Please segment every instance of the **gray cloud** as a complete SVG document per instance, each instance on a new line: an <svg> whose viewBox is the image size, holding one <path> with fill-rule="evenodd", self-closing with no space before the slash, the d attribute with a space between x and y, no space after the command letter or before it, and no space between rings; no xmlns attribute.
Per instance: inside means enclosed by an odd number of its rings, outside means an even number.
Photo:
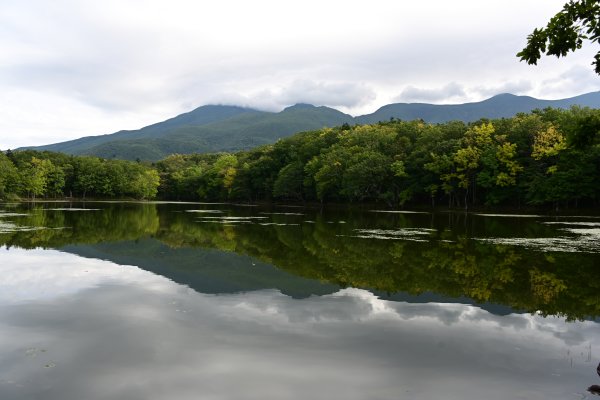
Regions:
<svg viewBox="0 0 600 400"><path fill-rule="evenodd" d="M571 96L579 94L583 92L588 92L596 90L600 90L600 78L590 67L581 65L572 67L560 74L550 79L547 79L542 82L540 90L551 95L560 96L565 93L569 94Z"/></svg>
<svg viewBox="0 0 600 400"><path fill-rule="evenodd" d="M282 90L281 94L277 96L279 101L284 104L292 104L301 102L319 105L336 106L346 107L350 108L368 103L375 99L376 95L374 91L366 85L352 82L333 82L329 83L323 82L317 82L309 80L296 80L287 87Z"/></svg>
<svg viewBox="0 0 600 400"><path fill-rule="evenodd" d="M472 92L476 93L485 98L491 97L495 95L505 93L509 93L519 95L524 94L528 92L533 89L532 81L524 80L517 81L513 81L505 82L499 85L489 86L478 86L473 88Z"/></svg>
<svg viewBox="0 0 600 400"><path fill-rule="evenodd" d="M351 108L371 102L376 96L375 91L371 88L364 84L351 82L321 82L305 79L293 81L289 83L273 89L265 89L245 94L237 92L229 92L210 97L206 101L219 104L238 105L273 111L279 111L288 106L299 103L306 103L321 106L321 105L339 108Z"/></svg>
<svg viewBox="0 0 600 400"><path fill-rule="evenodd" d="M430 89L419 88L412 86L407 86L394 100L398 102L426 102L431 103L446 102L450 102L454 99L459 98L464 98L466 94L463 86L455 82L452 82L442 87Z"/></svg>

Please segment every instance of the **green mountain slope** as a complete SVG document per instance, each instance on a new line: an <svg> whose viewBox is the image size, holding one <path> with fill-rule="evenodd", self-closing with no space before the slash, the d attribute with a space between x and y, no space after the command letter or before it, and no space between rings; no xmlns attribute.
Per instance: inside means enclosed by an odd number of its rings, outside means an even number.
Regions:
<svg viewBox="0 0 600 400"><path fill-rule="evenodd" d="M238 151L274 142L278 139L300 132L347 124L365 124L388 120L392 118L407 120L422 119L427 122L435 123L456 120L468 122L484 118L495 118L510 117L520 112L528 112L534 109L547 107L564 108L577 105L600 108L600 92L594 92L571 98L558 100L541 100L530 97L507 94L498 95L481 102L451 105L437 105L418 103L400 103L387 105L371 114L354 117L328 107L317 107L306 104L297 104L278 113L259 111L241 107L212 105L200 107L188 113L133 131L122 131L109 135L86 137L71 141L36 147L32 149L55 151L78 155L94 155L105 158L158 160L175 153Z"/></svg>
<svg viewBox="0 0 600 400"><path fill-rule="evenodd" d="M345 123L353 123L353 117L331 108L300 104L287 108L279 113L272 113L246 109L228 118L209 123L197 124L188 123L178 124L172 123L167 128L152 126L117 137L113 140L107 140L110 135L102 136L102 141L98 141L97 136L86 142L79 142L74 145L69 142L40 147L36 149L57 151L80 155L82 154L93 155L105 158L158 160L174 153L233 151L246 149L273 142L282 137L286 137L298 132L318 129L328 126L336 126ZM209 106L216 108L225 106Z"/></svg>
<svg viewBox="0 0 600 400"><path fill-rule="evenodd" d="M197 108L191 111L152 125L147 126L138 130L124 130L111 134L104 135L83 137L78 139L44 146L32 147L30 149L55 151L78 155L83 154L90 154L89 149L99 145L115 141L144 139L159 138L175 129L185 127L200 126L221 121L237 116L247 114L267 114L252 109L233 106L228 106L206 105Z"/></svg>
<svg viewBox="0 0 600 400"><path fill-rule="evenodd" d="M547 107L560 108L568 108L573 105L587 106L593 108L600 108L600 92L594 92L570 98L558 100L542 100L527 96L518 96L510 94L501 94L480 102L451 105L438 105L419 103L400 103L383 106L374 113L355 118L359 124L369 124L388 120L393 117L397 119L406 120L422 119L427 122L434 123L441 123L456 120L467 122L475 121L481 118L487 118L491 119L511 117L520 112L529 112L537 108L542 109Z"/></svg>

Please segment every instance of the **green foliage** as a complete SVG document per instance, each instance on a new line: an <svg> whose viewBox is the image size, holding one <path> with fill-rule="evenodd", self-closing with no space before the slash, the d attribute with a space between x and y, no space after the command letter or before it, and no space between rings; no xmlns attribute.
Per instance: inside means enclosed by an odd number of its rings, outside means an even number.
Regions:
<svg viewBox="0 0 600 400"><path fill-rule="evenodd" d="M600 39L600 2L596 0L571 0L563 6L562 10L552 17L545 28L537 28L527 37L527 46L516 55L523 61L535 65L543 53L550 56L563 57L570 52L575 51L581 48L585 39L597 44ZM595 56L592 65L595 65L595 72L600 75L600 51Z"/></svg>
<svg viewBox="0 0 600 400"><path fill-rule="evenodd" d="M288 198L296 200L302 200L302 190L304 175L304 166L301 162L297 161L289 164L282 168L279 172L277 178L274 183L273 190L273 196L277 198Z"/></svg>
<svg viewBox="0 0 600 400"><path fill-rule="evenodd" d="M597 113L583 116L577 121L575 128L567 132L567 140L571 146L577 149L584 149L600 144L600 117Z"/></svg>
<svg viewBox="0 0 600 400"><path fill-rule="evenodd" d="M158 192L158 188L160 183L160 178L157 170L140 167L138 168L132 168L127 171L128 180L129 184L124 186L123 190L125 195L126 194L138 199L151 199L155 198Z"/></svg>
<svg viewBox="0 0 600 400"><path fill-rule="evenodd" d="M237 172L238 161L236 155L226 153L218 156L214 162L206 171L202 176L200 187L197 190L199 197L203 200L213 198L229 198L232 192L233 185Z"/></svg>
<svg viewBox="0 0 600 400"><path fill-rule="evenodd" d="M5 153L0 152L0 199L4 199L8 194L16 192L16 188L18 180L18 171L10 158L4 154Z"/></svg>
<svg viewBox="0 0 600 400"><path fill-rule="evenodd" d="M131 197L139 199L155 198L158 192L159 176L156 170L146 165L122 160L105 160L94 157L77 157L56 153L27 150L12 152L11 159L0 152L0 198L8 194L31 198L55 198L65 196L108 198L121 197Z"/></svg>

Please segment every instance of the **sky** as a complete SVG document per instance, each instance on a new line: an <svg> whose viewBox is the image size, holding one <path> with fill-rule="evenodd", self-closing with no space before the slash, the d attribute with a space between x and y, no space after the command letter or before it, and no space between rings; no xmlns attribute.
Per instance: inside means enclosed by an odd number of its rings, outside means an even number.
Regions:
<svg viewBox="0 0 600 400"><path fill-rule="evenodd" d="M299 2L274 1L116 0L3 0L0 4L0 149L47 144L93 135L106 134L125 129L137 129L207 104L240 105L274 112L297 103L324 104L355 116L373 112L383 105L396 102L422 102L444 104L478 101L505 92L547 99L565 98L600 89L600 79L590 66L597 48L586 42L584 48L561 59L546 57L533 67L519 61L515 54L526 45L526 36L560 10L566 0L483 0L362 1L310 0Z"/></svg>

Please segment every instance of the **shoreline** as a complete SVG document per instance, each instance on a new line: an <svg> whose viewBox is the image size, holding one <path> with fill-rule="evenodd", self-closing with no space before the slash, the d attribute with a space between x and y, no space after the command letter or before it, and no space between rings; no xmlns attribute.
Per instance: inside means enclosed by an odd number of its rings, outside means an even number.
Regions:
<svg viewBox="0 0 600 400"><path fill-rule="evenodd" d="M303 203L295 202L284 203L276 202L250 202L228 201L217 202L205 201L150 200L141 200L129 198L119 199L106 199L58 198L56 199L38 199L0 200L0 205L11 204L24 204L63 203L75 204L98 203L114 204L118 203L129 204L158 204L225 205L243 207L284 208L357 211L366 212L374 212L394 214L414 214L418 213L427 214L434 214L446 213L485 216L527 217L582 216L590 215L600 217L600 210L592 207L578 208L562 208L557 211L552 207L521 207L523 208L480 206L472 207L467 210L460 208L434 207L421 205L393 208L381 203L330 203L308 202Z"/></svg>

